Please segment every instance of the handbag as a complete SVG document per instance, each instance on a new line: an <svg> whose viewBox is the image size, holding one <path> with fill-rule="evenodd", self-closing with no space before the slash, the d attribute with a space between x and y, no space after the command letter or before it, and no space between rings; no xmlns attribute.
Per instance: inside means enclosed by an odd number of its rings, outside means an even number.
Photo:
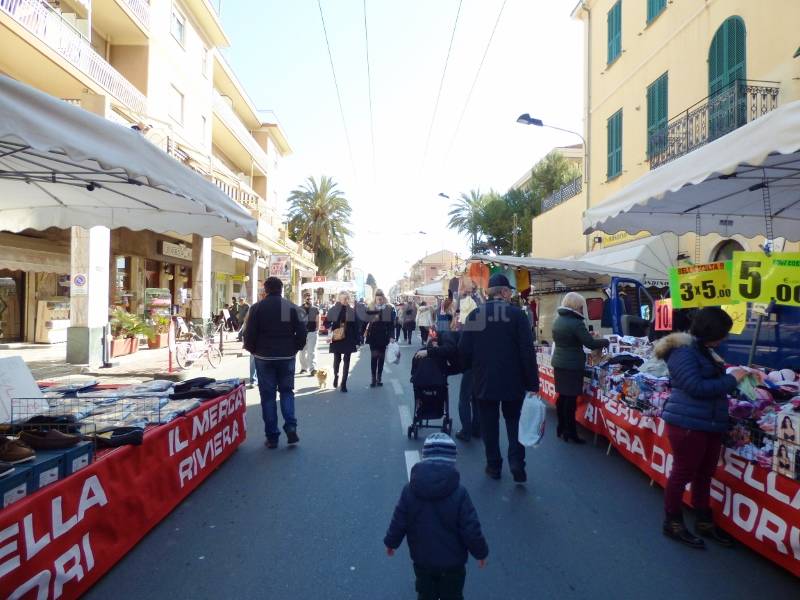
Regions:
<svg viewBox="0 0 800 600"><path fill-rule="evenodd" d="M341 341L345 339L346 331L345 332L346 326L345 324L341 324L340 326L332 331L331 338L332 341L335 342Z"/></svg>

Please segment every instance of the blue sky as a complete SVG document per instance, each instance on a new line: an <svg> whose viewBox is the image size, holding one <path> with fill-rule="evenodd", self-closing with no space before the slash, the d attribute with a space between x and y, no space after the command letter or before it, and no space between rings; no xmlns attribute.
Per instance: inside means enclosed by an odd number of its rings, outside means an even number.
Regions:
<svg viewBox="0 0 800 600"><path fill-rule="evenodd" d="M380 286L387 288L422 254L446 248L466 254L465 240L446 228L449 203L436 195L441 191L453 197L472 188L505 190L551 148L580 141L568 134L518 125L514 119L525 111L555 125L581 131L583 81L582 26L569 17L576 0L508 0L457 136L457 124L503 0L463 0L459 20L427 157L422 158L459 0L366 0L374 118L375 162L371 144L363 0L321 0L354 158L350 160L316 0L222 0L221 17L233 43L225 53L258 108L275 110L295 152L282 166L282 186L287 193L310 175L330 174L337 180L354 208L351 245L357 266L375 275Z"/></svg>

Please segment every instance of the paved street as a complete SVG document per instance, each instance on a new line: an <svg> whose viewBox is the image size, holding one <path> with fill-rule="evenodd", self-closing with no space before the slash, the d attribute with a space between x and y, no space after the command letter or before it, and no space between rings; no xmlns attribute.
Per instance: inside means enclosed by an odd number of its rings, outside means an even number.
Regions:
<svg viewBox="0 0 800 600"><path fill-rule="evenodd" d="M410 563L405 543L394 558L386 558L381 541L397 498L407 478L407 456L413 458L423 443L405 438L403 412L410 406L411 390L408 378L412 349L404 346L400 365L387 368L384 388L370 389L368 350L355 362L349 393L317 391L315 379L297 377L300 446L272 451L265 449L256 390L248 391L248 439L238 452L136 547L86 596L90 598L215 599L219 598L332 599L401 599L414 597ZM742 546L730 551L713 545L705 552L691 551L660 535L661 491L619 456L605 456L605 445L576 447L553 437L554 423L548 423L548 433L542 446L528 453L529 484L515 485L506 471L499 482L485 478L481 443L459 444L459 468L479 513L490 548L489 563L485 571L470 563L465 593L469 598L745 598L769 591L770 597L793 598L798 591L796 578ZM322 365L329 365L331 358L321 346ZM458 378L452 379L451 388L457 390Z"/></svg>

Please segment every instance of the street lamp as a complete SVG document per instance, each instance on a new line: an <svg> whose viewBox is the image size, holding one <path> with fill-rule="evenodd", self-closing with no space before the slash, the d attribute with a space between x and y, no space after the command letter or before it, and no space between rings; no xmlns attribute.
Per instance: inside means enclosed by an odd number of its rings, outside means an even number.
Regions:
<svg viewBox="0 0 800 600"><path fill-rule="evenodd" d="M438 196L449 200L450 198L450 196L442 192L441 191L438 195Z"/></svg>

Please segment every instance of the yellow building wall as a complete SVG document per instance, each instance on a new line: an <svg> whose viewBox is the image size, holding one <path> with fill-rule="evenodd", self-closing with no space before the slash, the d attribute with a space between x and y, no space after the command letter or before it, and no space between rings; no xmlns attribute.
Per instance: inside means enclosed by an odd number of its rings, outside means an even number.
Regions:
<svg viewBox="0 0 800 600"><path fill-rule="evenodd" d="M534 218L532 222L532 256L539 258L563 258L569 256L577 256L586 252L585 238L582 233L582 214L586 207L585 191L574 197Z"/></svg>
<svg viewBox="0 0 800 600"><path fill-rule="evenodd" d="M715 0L668 2L664 11L648 25L646 21L647 2L643 1L622 0L622 54L611 64L607 65L607 14L616 0L587 0L588 11L574 13L585 22L585 40L589 47L587 99L587 137L590 153L590 205L598 205L650 170L647 154L647 87L668 71L668 116L671 120L708 96L708 54L713 36L727 17L738 16L744 20L746 31L746 76L747 80L770 81L779 88L778 106L800 99L800 59L791 58L799 45L800 0ZM607 119L621 109L623 109L622 173L611 180L607 180ZM717 236L705 236L701 243L700 262L708 260L721 239ZM695 259L694 234L681 237L681 250ZM739 241L748 249L757 249L761 239Z"/></svg>

